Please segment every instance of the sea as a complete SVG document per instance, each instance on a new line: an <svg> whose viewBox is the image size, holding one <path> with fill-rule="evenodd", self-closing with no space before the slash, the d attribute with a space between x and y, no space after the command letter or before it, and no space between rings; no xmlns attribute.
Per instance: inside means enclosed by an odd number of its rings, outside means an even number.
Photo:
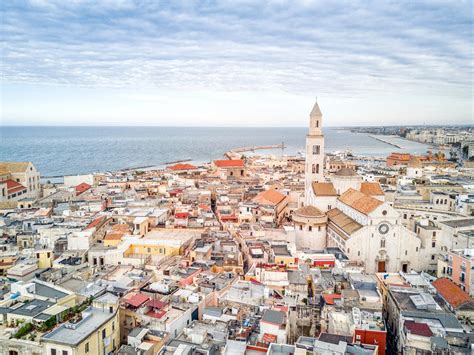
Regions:
<svg viewBox="0 0 474 355"><path fill-rule="evenodd" d="M249 146L284 144L287 148L267 151L258 151L259 154L294 155L304 150L307 128L303 127L288 128L222 127L96 127L56 127L26 127L2 126L0 130L0 161L32 161L43 177L71 175L155 166L160 167L172 162L186 160L196 163L202 163L223 158L225 152L233 148ZM377 140L367 133L354 133L347 129L333 128L325 128L323 132L325 136L325 148L327 152L350 151L355 155L377 157L385 157L392 152L408 152L416 154L424 154L431 148L427 145L410 141L397 137L386 136L382 138L401 147L399 148Z"/></svg>

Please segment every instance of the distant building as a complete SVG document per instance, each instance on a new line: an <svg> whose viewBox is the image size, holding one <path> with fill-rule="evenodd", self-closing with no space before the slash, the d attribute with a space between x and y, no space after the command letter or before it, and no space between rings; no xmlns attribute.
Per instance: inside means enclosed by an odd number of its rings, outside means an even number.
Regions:
<svg viewBox="0 0 474 355"><path fill-rule="evenodd" d="M0 201L12 199L29 198L38 198L40 194L40 174L32 162L0 162ZM8 193L8 189L12 190L10 196Z"/></svg>

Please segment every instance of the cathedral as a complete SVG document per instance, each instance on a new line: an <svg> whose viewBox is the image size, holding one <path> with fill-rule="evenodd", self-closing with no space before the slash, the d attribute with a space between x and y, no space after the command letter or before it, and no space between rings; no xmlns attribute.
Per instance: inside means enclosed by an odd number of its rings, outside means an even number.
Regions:
<svg viewBox="0 0 474 355"><path fill-rule="evenodd" d="M338 247L350 260L359 262L368 273L418 270L423 269L422 261L418 260L422 241L412 232L403 226L400 214L385 201L384 193L379 183L364 182L354 169L342 168L333 174L328 175L324 173L325 160L324 147L324 136L322 130L322 114L317 101L310 114L309 130L306 139L305 187L300 208L293 215L297 245L299 249L321 250L327 247Z"/></svg>

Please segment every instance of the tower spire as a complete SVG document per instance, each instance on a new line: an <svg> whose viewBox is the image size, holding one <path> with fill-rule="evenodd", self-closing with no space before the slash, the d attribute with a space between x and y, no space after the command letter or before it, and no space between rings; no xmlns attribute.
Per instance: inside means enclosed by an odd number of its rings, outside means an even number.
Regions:
<svg viewBox="0 0 474 355"><path fill-rule="evenodd" d="M310 114L309 130L306 139L306 153L305 176L305 190L306 204L310 204L310 196L312 196L312 182L324 182L324 176L323 172L324 166L324 138L322 130L322 114L316 98L316 100Z"/></svg>

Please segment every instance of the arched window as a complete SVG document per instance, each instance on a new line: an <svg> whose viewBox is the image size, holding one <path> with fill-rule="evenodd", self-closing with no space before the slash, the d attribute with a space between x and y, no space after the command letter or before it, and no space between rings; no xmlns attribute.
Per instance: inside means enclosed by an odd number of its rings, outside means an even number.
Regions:
<svg viewBox="0 0 474 355"><path fill-rule="evenodd" d="M320 173L319 172L319 164L316 164L316 174Z"/></svg>
<svg viewBox="0 0 474 355"><path fill-rule="evenodd" d="M386 243L385 239L381 239L380 243L380 247L383 248L385 248L385 243Z"/></svg>
<svg viewBox="0 0 474 355"><path fill-rule="evenodd" d="M313 164L312 167L312 172L313 174L316 173L316 164Z"/></svg>
<svg viewBox="0 0 474 355"><path fill-rule="evenodd" d="M319 126L319 120L316 120L316 128L320 127Z"/></svg>

